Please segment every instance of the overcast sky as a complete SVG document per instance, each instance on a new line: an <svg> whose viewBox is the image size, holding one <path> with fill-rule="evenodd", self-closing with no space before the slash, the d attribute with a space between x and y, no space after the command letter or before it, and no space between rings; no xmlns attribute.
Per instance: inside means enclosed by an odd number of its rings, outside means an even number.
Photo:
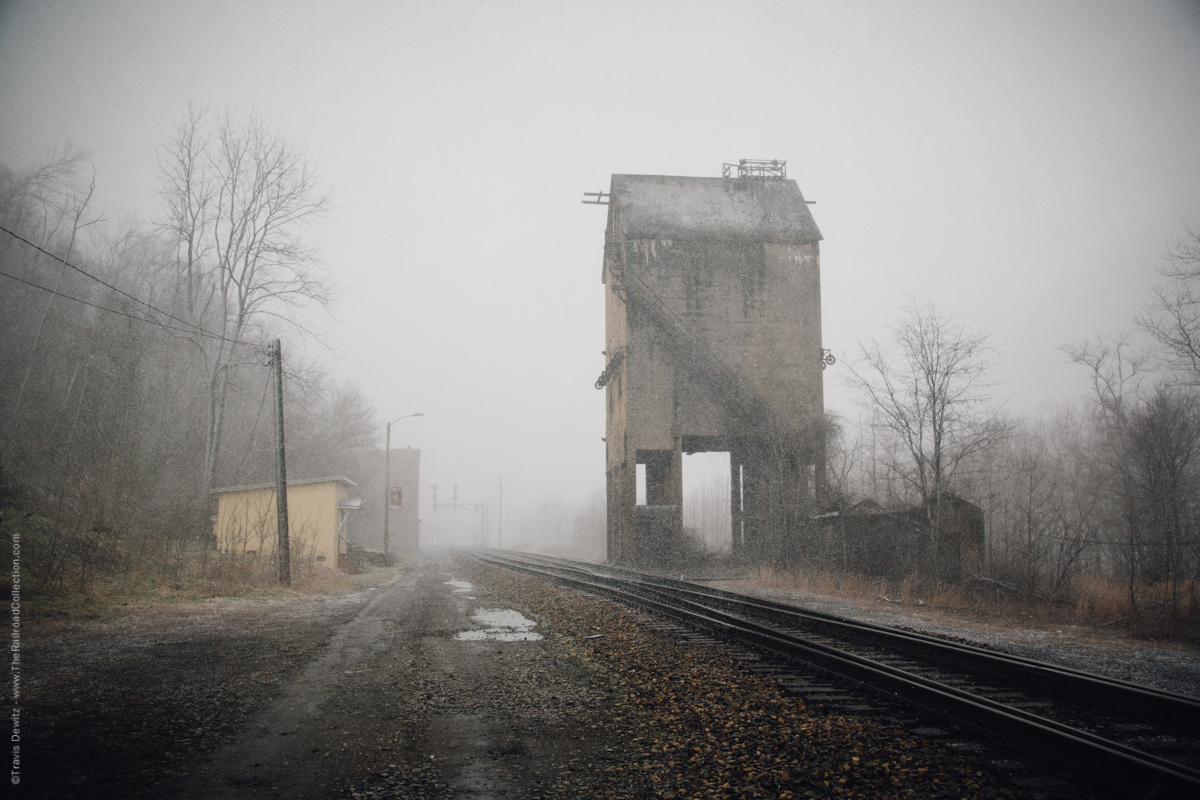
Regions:
<svg viewBox="0 0 1200 800"><path fill-rule="evenodd" d="M1083 393L1083 374L1062 362L1061 345L1133 326L1169 241L1200 220L1200 5L1196 2L479 2L11 2L0 1L0 160L24 168L68 140L89 151L97 173L96 207L114 217L156 214L154 155L191 100L219 111L256 111L315 156L337 207L312 233L343 291L333 319L321 323L337 350L324 356L338 376L358 383L384 420L421 410L426 416L396 424L392 442L423 448L423 483L460 484L460 500L493 499L503 474L507 509L550 493L578 498L603 486L603 395L591 386L604 366L602 251L604 208L579 204L584 191L607 190L611 173L719 176L722 163L744 158L784 158L821 226L824 344L844 360L858 339L881 334L911 300L929 301L990 333L1001 352L999 396L1015 414L1033 414ZM827 405L855 416L840 364L825 372Z"/></svg>

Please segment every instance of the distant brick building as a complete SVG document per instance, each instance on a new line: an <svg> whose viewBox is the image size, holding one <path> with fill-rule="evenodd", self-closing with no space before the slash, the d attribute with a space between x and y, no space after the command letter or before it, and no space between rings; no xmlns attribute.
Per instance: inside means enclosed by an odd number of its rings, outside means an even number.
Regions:
<svg viewBox="0 0 1200 800"><path fill-rule="evenodd" d="M419 550L420 538L419 499L420 493L420 449L409 448L392 448L389 469L391 483L388 506L389 550L394 553L415 553Z"/></svg>

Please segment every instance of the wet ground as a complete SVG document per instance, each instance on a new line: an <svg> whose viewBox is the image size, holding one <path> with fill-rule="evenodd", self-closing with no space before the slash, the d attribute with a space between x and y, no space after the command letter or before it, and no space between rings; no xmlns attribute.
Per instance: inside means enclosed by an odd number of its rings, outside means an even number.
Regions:
<svg viewBox="0 0 1200 800"><path fill-rule="evenodd" d="M322 655L286 684L283 694L252 720L243 734L223 748L170 795L195 798L328 797L358 774L423 771L436 776L430 788L477 798L514 797L533 774L552 771L580 753L579 719L543 713L555 687L574 696L587 695L585 670L555 657L553 646L542 645L531 621L508 609L479 609L480 596L468 582L453 580L444 554L434 554L418 572L406 572L379 589L364 609L337 630ZM545 674L558 680L538 681Z"/></svg>
<svg viewBox="0 0 1200 800"><path fill-rule="evenodd" d="M423 777L430 793L478 798L522 796L523 788L568 768L595 746L588 717L599 699L589 694L590 672L535 630L535 622L495 603L453 574L447 554L434 552L418 568L389 574L382 585L347 597L267 603L228 600L159 610L119 611L48 628L34 646L30 672L42 678L31 689L29 768L22 789L32 796L76 797L293 798L337 796L362 776L400 774Z"/></svg>

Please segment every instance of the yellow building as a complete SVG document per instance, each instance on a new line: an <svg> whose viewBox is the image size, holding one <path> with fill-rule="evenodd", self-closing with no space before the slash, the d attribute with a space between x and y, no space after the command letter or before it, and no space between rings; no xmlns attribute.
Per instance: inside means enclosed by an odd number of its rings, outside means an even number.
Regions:
<svg viewBox="0 0 1200 800"><path fill-rule="evenodd" d="M344 476L287 482L289 549L293 559L310 559L337 567L338 555L347 552L347 524L349 512L361 508L362 499L349 499L348 492L357 485ZM218 550L234 554L272 555L277 551L278 533L275 483L217 489L218 506L214 529Z"/></svg>

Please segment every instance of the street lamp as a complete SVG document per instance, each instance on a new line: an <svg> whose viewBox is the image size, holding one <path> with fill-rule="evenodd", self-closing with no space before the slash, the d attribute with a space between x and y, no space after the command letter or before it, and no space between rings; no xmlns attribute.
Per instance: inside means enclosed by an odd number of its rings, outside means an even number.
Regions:
<svg viewBox="0 0 1200 800"><path fill-rule="evenodd" d="M389 529L390 505L390 432L392 424L406 418L423 416L422 411L402 416L390 421L386 425L385 454L384 497L383 543L385 564L390 566Z"/></svg>

